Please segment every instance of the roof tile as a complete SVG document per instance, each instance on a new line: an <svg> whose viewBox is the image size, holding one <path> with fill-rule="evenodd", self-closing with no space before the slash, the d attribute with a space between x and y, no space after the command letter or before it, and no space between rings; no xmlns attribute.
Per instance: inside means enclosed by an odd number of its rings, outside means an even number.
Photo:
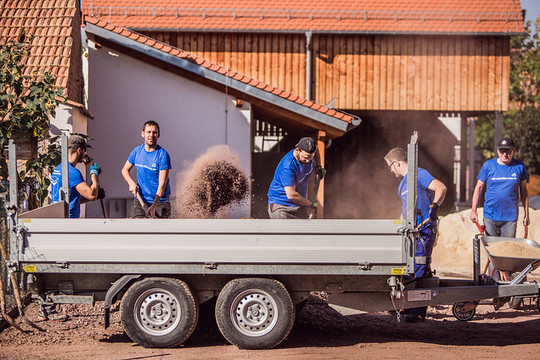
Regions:
<svg viewBox="0 0 540 360"><path fill-rule="evenodd" d="M83 11L90 16L100 17L121 26L136 29L184 29L265 31L312 31L317 32L332 31L355 32L421 32L446 33L451 32L464 33L515 33L524 31L520 0L463 0L441 1L413 0L338 0L314 0L307 2L293 2L289 0L255 1L227 0L94 0L90 2L83 2Z"/></svg>

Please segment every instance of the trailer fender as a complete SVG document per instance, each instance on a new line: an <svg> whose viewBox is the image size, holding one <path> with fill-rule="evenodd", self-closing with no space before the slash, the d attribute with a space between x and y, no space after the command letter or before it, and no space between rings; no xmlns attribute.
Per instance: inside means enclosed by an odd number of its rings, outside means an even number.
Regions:
<svg viewBox="0 0 540 360"><path fill-rule="evenodd" d="M107 291L104 302L104 307L105 311L104 316L104 328L108 328L110 321L110 308L112 304L114 298L129 282L142 276L140 273L136 275L125 275L113 283L113 284Z"/></svg>

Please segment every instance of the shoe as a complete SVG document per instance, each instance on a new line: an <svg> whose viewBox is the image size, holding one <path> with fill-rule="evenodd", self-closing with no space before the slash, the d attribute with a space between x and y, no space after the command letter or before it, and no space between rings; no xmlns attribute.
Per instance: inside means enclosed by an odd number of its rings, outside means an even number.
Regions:
<svg viewBox="0 0 540 360"><path fill-rule="evenodd" d="M423 316L420 314L419 314L410 313L405 315L405 322L410 323L415 323L422 322L425 320L425 316Z"/></svg>

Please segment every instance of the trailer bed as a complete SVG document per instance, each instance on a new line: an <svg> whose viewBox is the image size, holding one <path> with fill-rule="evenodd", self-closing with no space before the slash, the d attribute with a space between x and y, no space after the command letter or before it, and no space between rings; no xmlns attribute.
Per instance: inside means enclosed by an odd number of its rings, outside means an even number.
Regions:
<svg viewBox="0 0 540 360"><path fill-rule="evenodd" d="M213 264L213 273L229 272L231 264L237 267L259 265L263 268L278 264L286 266L280 271L292 271L287 265L296 267L310 265L305 272L312 272L314 267L325 273L332 273L331 266L351 265L350 274L366 273L358 265L369 269L369 274L389 274L397 268L405 273L408 261L406 254L407 240L399 231L402 223L398 220L294 220L226 219L216 220L182 219L22 219L24 242L19 261L27 272L34 267L34 272L79 272L84 265L85 270L92 268L92 272L118 272L118 268L127 265L131 267L139 265L147 271L149 264L164 271L177 272L180 264L187 266L201 264L205 266L194 267L190 272L208 272L208 264Z"/></svg>

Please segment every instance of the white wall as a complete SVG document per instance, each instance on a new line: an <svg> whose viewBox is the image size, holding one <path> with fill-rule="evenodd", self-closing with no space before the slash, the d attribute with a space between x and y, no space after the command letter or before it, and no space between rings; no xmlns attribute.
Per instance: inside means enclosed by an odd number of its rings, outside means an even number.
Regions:
<svg viewBox="0 0 540 360"><path fill-rule="evenodd" d="M143 123L148 120L155 120L160 124L161 136L158 143L171 154L172 168L170 176L173 195L178 176L188 163L193 161L210 147L225 144L238 154L247 176L251 173L250 154L250 111L250 104L245 102L242 108L235 108L234 98L218 91L105 47L97 49L89 48L89 111L95 118L88 121L88 135L93 138L90 154L103 170L100 178L101 184L106 190L106 198L131 198L127 185L123 179L120 172L131 150L136 146L142 144L141 129ZM94 202L87 205L87 217L103 217L99 202ZM243 212L237 216L244 217L249 215L249 203ZM131 173L134 178L136 172L134 168Z"/></svg>

